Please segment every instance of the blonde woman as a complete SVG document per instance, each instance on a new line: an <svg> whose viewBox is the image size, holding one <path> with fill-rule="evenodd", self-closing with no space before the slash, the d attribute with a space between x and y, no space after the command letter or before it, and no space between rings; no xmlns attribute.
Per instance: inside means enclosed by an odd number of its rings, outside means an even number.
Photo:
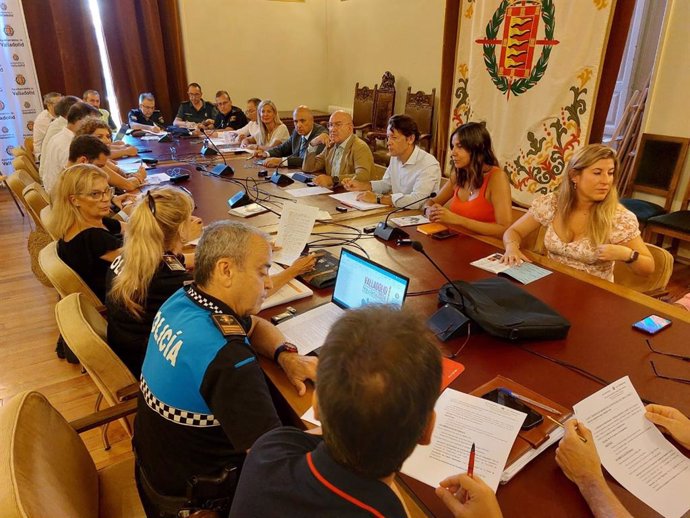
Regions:
<svg viewBox="0 0 690 518"><path fill-rule="evenodd" d="M576 151L565 169L562 182L557 192L548 194L534 200L532 208L504 233L503 240L506 250L502 261L508 264L515 265L529 260L520 252L520 245L524 237L542 226L546 227L544 245L550 258L577 269L613 282L613 268L616 261L627 263L634 273L645 276L654 272L654 260L640 236L639 226L636 217L619 203L614 181L619 166L615 151L601 144L590 144Z"/></svg>
<svg viewBox="0 0 690 518"><path fill-rule="evenodd" d="M142 165L135 174L129 175L119 168L114 161L109 159L103 169L108 174L109 180L109 184L114 187L127 191L139 189L141 185L145 183L147 175L146 170ZM95 136L111 148L111 153L110 158L118 158L113 155L112 142L112 133L107 123L101 119L94 117L90 117L82 121L75 134L77 136L88 135Z"/></svg>
<svg viewBox="0 0 690 518"><path fill-rule="evenodd" d="M260 131L258 137L258 141L253 137L249 137L242 141L242 147L258 150L266 150L270 148L281 144L290 138L289 131L279 118L278 111L275 104L270 100L264 100L259 103L258 110L258 119Z"/></svg>
<svg viewBox="0 0 690 518"><path fill-rule="evenodd" d="M125 224L108 217L114 189L108 185L108 175L96 166L88 164L77 164L64 170L59 177L52 194L52 207L49 224L52 232L58 239L57 249L59 257L77 273L101 300L105 300L105 277L110 264L119 253L122 243L121 233L125 230Z"/></svg>
<svg viewBox="0 0 690 518"><path fill-rule="evenodd" d="M182 254L183 243L198 236L201 231L201 220L191 215L195 204L191 197L183 191L174 187L166 186L150 190L138 200L128 222L128 229L121 255L115 258L107 274L108 344L135 376L139 377L153 320L160 306L191 277L186 270L193 266L193 256Z"/></svg>

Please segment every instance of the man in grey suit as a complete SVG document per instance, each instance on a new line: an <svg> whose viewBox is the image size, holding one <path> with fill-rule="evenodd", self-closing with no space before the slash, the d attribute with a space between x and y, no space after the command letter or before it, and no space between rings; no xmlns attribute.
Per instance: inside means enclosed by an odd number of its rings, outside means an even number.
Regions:
<svg viewBox="0 0 690 518"><path fill-rule="evenodd" d="M374 167L373 155L368 145L354 133L352 116L344 111L336 111L329 117L329 133L321 135L311 140L302 168L306 172L326 172L316 177L314 181L317 185L330 188L343 180L352 178L362 181L367 181L371 180ZM318 147L324 145L328 146L320 152Z"/></svg>
<svg viewBox="0 0 690 518"><path fill-rule="evenodd" d="M264 164L269 167L277 167L285 164L289 167L300 167L307 152L309 142L319 135L323 134L327 136L327 131L323 126L314 123L314 118L310 109L306 106L297 106L293 113L293 120L295 127L289 140L266 151L258 151L255 156L262 157L267 157ZM319 144L319 152L326 146L323 144Z"/></svg>

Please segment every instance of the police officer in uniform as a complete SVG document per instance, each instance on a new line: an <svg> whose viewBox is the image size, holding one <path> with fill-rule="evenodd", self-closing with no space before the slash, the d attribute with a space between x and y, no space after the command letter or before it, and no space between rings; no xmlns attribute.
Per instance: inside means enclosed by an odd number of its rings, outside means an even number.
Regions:
<svg viewBox="0 0 690 518"><path fill-rule="evenodd" d="M244 112L238 107L233 105L230 97L227 91L221 90L216 93L216 107L218 112L215 118L212 122L215 129L228 130L237 130L248 124L248 120Z"/></svg>
<svg viewBox="0 0 690 518"><path fill-rule="evenodd" d="M271 286L269 272L272 250L266 235L254 228L239 222L221 221L208 226L195 252L195 282L177 291L161 307L154 320L142 369L140 384L141 389L133 443L137 459L136 479L140 495L148 516L178 516L179 509L211 507L227 512L234 488L232 477L237 475L247 450L264 433L281 425L271 399L264 375L257 362L257 353L277 361L301 395L305 395L305 379L315 379L317 359L297 354L296 347L286 342L281 332L266 320L254 316ZM205 501L217 500L216 505L205 505L195 498L203 491Z"/></svg>
<svg viewBox="0 0 690 518"><path fill-rule="evenodd" d="M201 86L197 83L190 83L188 87L188 93L189 101L182 102L173 123L174 125L193 129L209 120L213 121L216 115L217 111L212 103L203 100Z"/></svg>
<svg viewBox="0 0 690 518"><path fill-rule="evenodd" d="M130 128L134 130L143 129L153 131L157 133L164 129L166 125L163 117L160 111L155 109L155 98L152 93L146 92L139 95L139 108L130 110L128 114L128 120Z"/></svg>

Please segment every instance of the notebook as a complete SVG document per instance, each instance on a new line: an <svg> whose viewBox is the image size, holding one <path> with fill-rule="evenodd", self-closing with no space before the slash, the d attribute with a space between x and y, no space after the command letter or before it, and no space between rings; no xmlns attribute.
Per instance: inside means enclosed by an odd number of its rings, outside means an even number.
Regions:
<svg viewBox="0 0 690 518"><path fill-rule="evenodd" d="M371 304L388 304L402 308L409 284L408 278L351 251L342 248L334 290L330 301L282 323L277 326L291 343L296 345L300 354L310 354L322 346L331 327L340 316L348 309L352 309Z"/></svg>

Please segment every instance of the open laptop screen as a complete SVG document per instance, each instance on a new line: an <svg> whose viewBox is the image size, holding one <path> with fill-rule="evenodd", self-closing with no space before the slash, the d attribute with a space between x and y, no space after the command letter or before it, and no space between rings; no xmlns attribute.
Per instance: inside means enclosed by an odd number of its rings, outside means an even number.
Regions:
<svg viewBox="0 0 690 518"><path fill-rule="evenodd" d="M366 258L349 251L343 248L341 253L338 271L332 301L339 306L345 309L351 309L370 304L391 304L397 307L401 307L405 298L409 283L409 279Z"/></svg>
<svg viewBox="0 0 690 518"><path fill-rule="evenodd" d="M115 142L120 141L124 138L126 131L129 127L127 124L122 124L119 130L112 140Z"/></svg>

